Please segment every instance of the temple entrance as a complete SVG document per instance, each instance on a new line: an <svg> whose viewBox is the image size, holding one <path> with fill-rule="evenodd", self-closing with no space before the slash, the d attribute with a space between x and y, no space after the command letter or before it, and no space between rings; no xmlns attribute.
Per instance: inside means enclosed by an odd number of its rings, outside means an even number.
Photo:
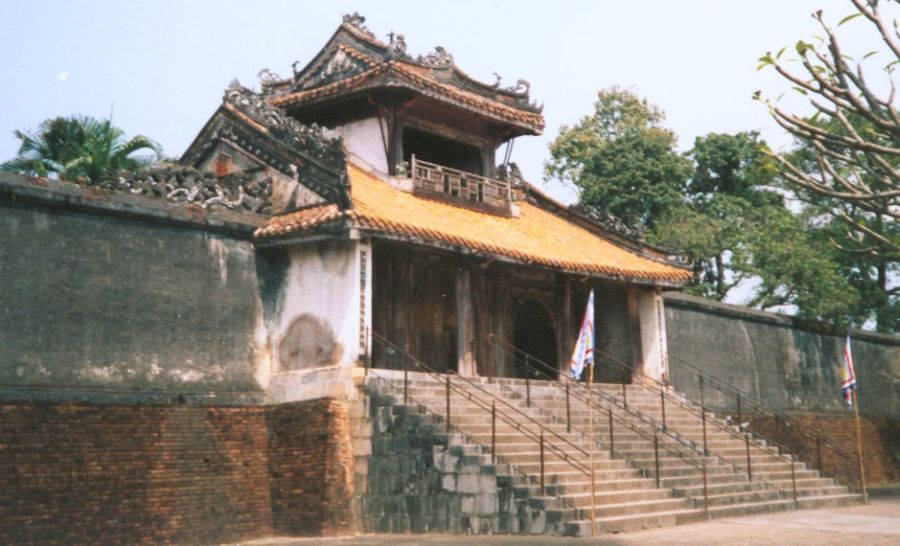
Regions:
<svg viewBox="0 0 900 546"><path fill-rule="evenodd" d="M436 372L456 371L458 362L458 351L457 342L458 330L455 288L456 268L440 264L426 269L417 280L411 324L415 333L414 355Z"/></svg>
<svg viewBox="0 0 900 546"><path fill-rule="evenodd" d="M532 371L532 378L538 377L542 378L557 379L557 371L558 367L557 354L556 331L551 317L544 306L534 299L526 298L516 304L514 312L514 342L515 346L549 365L552 369L545 369L539 364L532 364L543 372L535 375ZM523 364L517 364L513 373L516 377L525 378L528 370Z"/></svg>

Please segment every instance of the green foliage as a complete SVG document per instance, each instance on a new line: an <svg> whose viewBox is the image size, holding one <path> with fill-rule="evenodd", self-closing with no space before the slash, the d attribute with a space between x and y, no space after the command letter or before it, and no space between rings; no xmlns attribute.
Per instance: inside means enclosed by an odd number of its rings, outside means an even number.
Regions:
<svg viewBox="0 0 900 546"><path fill-rule="evenodd" d="M674 133L658 125L665 119L660 109L629 91L614 87L599 92L594 112L584 118L574 127L562 127L558 136L550 146L551 158L545 165L546 175L574 183L580 190L582 204L601 208L632 223L646 227L653 226L656 219L668 209L680 202L684 185L690 176L690 162L675 151L676 139Z"/></svg>
<svg viewBox="0 0 900 546"><path fill-rule="evenodd" d="M142 160L130 156L136 152L146 150L154 152L158 158L162 150L157 143L142 135L126 139L123 131L112 125L111 120L100 120L87 116L58 117L44 121L37 132L29 134L16 130L15 135L21 142L17 156L0 165L0 170L45 177L52 176L89 185L98 182L101 178L122 170L136 169L143 164Z"/></svg>

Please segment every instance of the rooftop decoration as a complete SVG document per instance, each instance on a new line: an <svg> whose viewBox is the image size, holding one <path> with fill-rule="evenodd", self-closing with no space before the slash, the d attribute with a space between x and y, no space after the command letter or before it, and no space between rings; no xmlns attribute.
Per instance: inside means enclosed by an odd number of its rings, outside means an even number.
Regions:
<svg viewBox="0 0 900 546"><path fill-rule="evenodd" d="M141 169L137 171L126 171L102 181L96 186L102 189L165 199L172 202L196 205L204 209L228 209L260 214L270 214L272 210L272 184L270 179L256 180L248 174L237 174L219 178L210 172L202 172L191 167L176 165L163 165L150 169Z"/></svg>
<svg viewBox="0 0 900 546"><path fill-rule="evenodd" d="M461 70L455 63L453 55L442 46L435 47L433 52L414 57L407 52L407 43L404 35L390 32L386 43L378 39L364 24L365 18L357 13L344 16L343 22L326 46L305 66L299 69L300 61L293 63L293 76L284 80L267 69L259 72L263 93L271 105L291 110L307 105L318 104L377 89L405 89L425 96L433 100L482 115L516 128L517 134L539 134L545 126L541 107L530 98L530 83L521 79L513 86L501 87L499 76L493 84L478 81Z"/></svg>

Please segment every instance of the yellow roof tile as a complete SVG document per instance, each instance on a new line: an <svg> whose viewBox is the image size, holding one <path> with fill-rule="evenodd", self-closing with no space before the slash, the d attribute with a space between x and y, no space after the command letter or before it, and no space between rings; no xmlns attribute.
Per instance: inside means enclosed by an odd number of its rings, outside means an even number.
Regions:
<svg viewBox="0 0 900 546"><path fill-rule="evenodd" d="M538 265L632 279L658 280L681 283L691 279L690 271L646 258L554 213L524 201L517 202L521 212L518 217L504 217L427 199L398 190L365 170L351 163L348 167L352 188L353 210L340 213L333 204L273 218L268 225L257 231L257 237L275 236L305 229L344 217L353 218L360 228L388 233L420 237Z"/></svg>

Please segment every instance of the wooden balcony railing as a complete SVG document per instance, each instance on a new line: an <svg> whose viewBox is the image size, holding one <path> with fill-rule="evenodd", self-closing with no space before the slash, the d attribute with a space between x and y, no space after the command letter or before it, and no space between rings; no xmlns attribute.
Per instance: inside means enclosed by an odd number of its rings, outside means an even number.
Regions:
<svg viewBox="0 0 900 546"><path fill-rule="evenodd" d="M410 172L413 183L413 190L416 194L483 211L510 216L512 209L512 195L510 183L419 160L413 155L411 159Z"/></svg>

